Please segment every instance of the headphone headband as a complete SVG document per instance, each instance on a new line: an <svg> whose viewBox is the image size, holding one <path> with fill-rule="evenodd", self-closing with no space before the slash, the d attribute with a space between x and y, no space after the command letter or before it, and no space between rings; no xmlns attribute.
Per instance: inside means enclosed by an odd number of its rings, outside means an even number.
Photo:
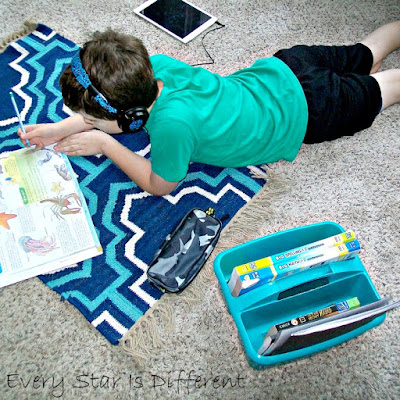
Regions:
<svg viewBox="0 0 400 400"><path fill-rule="evenodd" d="M93 85L86 71L83 67L80 57L80 51L78 51L72 59L71 62L71 69L74 75L78 82L86 89L90 90L94 96L94 100L98 102L104 109L113 114L119 114L116 108L112 107L104 95L99 92Z"/></svg>

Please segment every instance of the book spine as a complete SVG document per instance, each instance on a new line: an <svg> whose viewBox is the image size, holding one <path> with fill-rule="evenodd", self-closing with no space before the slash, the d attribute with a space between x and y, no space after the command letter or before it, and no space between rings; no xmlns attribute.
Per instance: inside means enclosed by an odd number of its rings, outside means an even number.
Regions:
<svg viewBox="0 0 400 400"><path fill-rule="evenodd" d="M243 287L247 288L255 284L257 279L264 279L268 276L270 276L272 281L277 275L276 271L274 266L283 263L288 260L291 259L304 257L305 253L311 253L322 250L320 248L330 247L345 243L355 238L355 235L353 231L346 231L346 232L339 234L293 249L244 264L238 266L233 269L228 283L228 287L231 293L235 296L239 295L234 293L238 290L240 290L240 281L243 280L239 277L245 276L246 280ZM258 272L253 274L253 270ZM263 269L267 269L264 271L260 271Z"/></svg>
<svg viewBox="0 0 400 400"><path fill-rule="evenodd" d="M245 274L257 270L264 268L269 268L278 264L284 263L288 260L300 258L304 256L304 254L319 251L323 248L332 247L348 242L355 239L355 235L353 231L346 231L346 232L329 237L309 244L276 254L235 267L239 275Z"/></svg>
<svg viewBox="0 0 400 400"><path fill-rule="evenodd" d="M360 303L357 297L352 298L341 302L335 303L327 307L321 309L314 312L297 317L285 322L275 325L268 331L267 335L272 336L276 335L280 330L296 326L319 319L340 313L347 310L356 308L360 306Z"/></svg>
<svg viewBox="0 0 400 400"><path fill-rule="evenodd" d="M346 243L320 250L319 252L314 252L306 254L301 258L294 259L282 264L277 265L277 280L296 272L303 270L307 268L319 266L327 263L345 260L352 257L361 250L358 240L353 240Z"/></svg>
<svg viewBox="0 0 400 400"><path fill-rule="evenodd" d="M285 277L293 273L298 272L307 268L319 266L331 262L344 260L352 257L360 251L361 247L356 239L346 243L326 248L322 248L317 252L304 253L302 257L289 260L285 263L270 266L270 267L252 271L249 273L239 275L238 271L234 270L228 283L231 294L236 297L254 288L260 284L265 284Z"/></svg>
<svg viewBox="0 0 400 400"><path fill-rule="evenodd" d="M267 350L269 346L276 336L281 330L290 328L310 322L320 319L329 317L340 313L349 310L354 309L360 306L360 303L357 297L353 297L353 298L340 302L331 305L323 308L314 312L297 317L285 322L281 323L275 325L270 328L265 336L262 346L259 348L258 353L262 355Z"/></svg>
<svg viewBox="0 0 400 400"><path fill-rule="evenodd" d="M349 242L356 239L353 231L346 231L346 232L329 237L294 249L271 256L271 258L274 264L278 262L280 263L286 260L301 257L303 253L309 253L314 251L318 251L322 248L326 248L335 246Z"/></svg>

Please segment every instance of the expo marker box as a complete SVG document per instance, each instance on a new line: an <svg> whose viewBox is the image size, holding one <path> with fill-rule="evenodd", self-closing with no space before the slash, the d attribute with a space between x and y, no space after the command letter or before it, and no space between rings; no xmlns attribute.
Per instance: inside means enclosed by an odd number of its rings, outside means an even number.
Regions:
<svg viewBox="0 0 400 400"><path fill-rule="evenodd" d="M324 246L312 249L308 251L297 253L292 256L271 264L269 266L264 264L261 268L252 270L251 272L239 273L241 266L235 268L232 272L228 285L232 295L236 297L251 290L260 285L276 280L307 268L319 266L324 264L348 259L359 253L361 249L359 242L355 239L347 242L329 247ZM293 253L293 250L288 253ZM272 259L273 256L268 259Z"/></svg>

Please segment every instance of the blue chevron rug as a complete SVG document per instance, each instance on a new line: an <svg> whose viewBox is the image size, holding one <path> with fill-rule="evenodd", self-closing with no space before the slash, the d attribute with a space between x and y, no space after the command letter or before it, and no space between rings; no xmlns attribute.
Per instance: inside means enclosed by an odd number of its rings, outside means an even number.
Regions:
<svg viewBox="0 0 400 400"><path fill-rule="evenodd" d="M140 189L106 157L70 157L85 197L103 248L104 254L57 273L39 277L45 284L66 299L80 311L89 322L113 344L118 344L120 340L134 325L164 294L147 282L145 270L166 236L191 208L215 208L217 217L228 216L224 221L224 225L259 191L265 181L251 178L251 171L247 168L225 169L192 163L186 178L171 195L160 198L152 196ZM60 75L78 49L77 45L43 25L39 25L32 33L10 44L0 56L0 96L2 103L0 110L0 152L13 150L22 147L16 134L18 123L8 93L13 90L24 124L44 123L59 121L69 115L69 111L63 104L58 82ZM149 157L150 147L146 133L143 131L133 135L120 135L119 139L126 146L144 156Z"/></svg>

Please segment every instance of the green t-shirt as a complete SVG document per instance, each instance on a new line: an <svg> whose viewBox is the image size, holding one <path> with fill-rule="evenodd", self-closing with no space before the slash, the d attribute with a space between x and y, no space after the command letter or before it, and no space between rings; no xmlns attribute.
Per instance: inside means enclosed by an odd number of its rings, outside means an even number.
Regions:
<svg viewBox="0 0 400 400"><path fill-rule="evenodd" d="M258 60L249 68L243 69L225 77L212 73L202 68L194 67L164 55L150 56L156 79L160 79L165 84L151 111L146 127L150 137L152 170L166 180L174 182L182 180L186 175L190 161L225 167L238 167L273 162L283 159L293 161L301 146L306 130L308 118L308 111L305 96L298 79L286 64L274 57Z"/></svg>

